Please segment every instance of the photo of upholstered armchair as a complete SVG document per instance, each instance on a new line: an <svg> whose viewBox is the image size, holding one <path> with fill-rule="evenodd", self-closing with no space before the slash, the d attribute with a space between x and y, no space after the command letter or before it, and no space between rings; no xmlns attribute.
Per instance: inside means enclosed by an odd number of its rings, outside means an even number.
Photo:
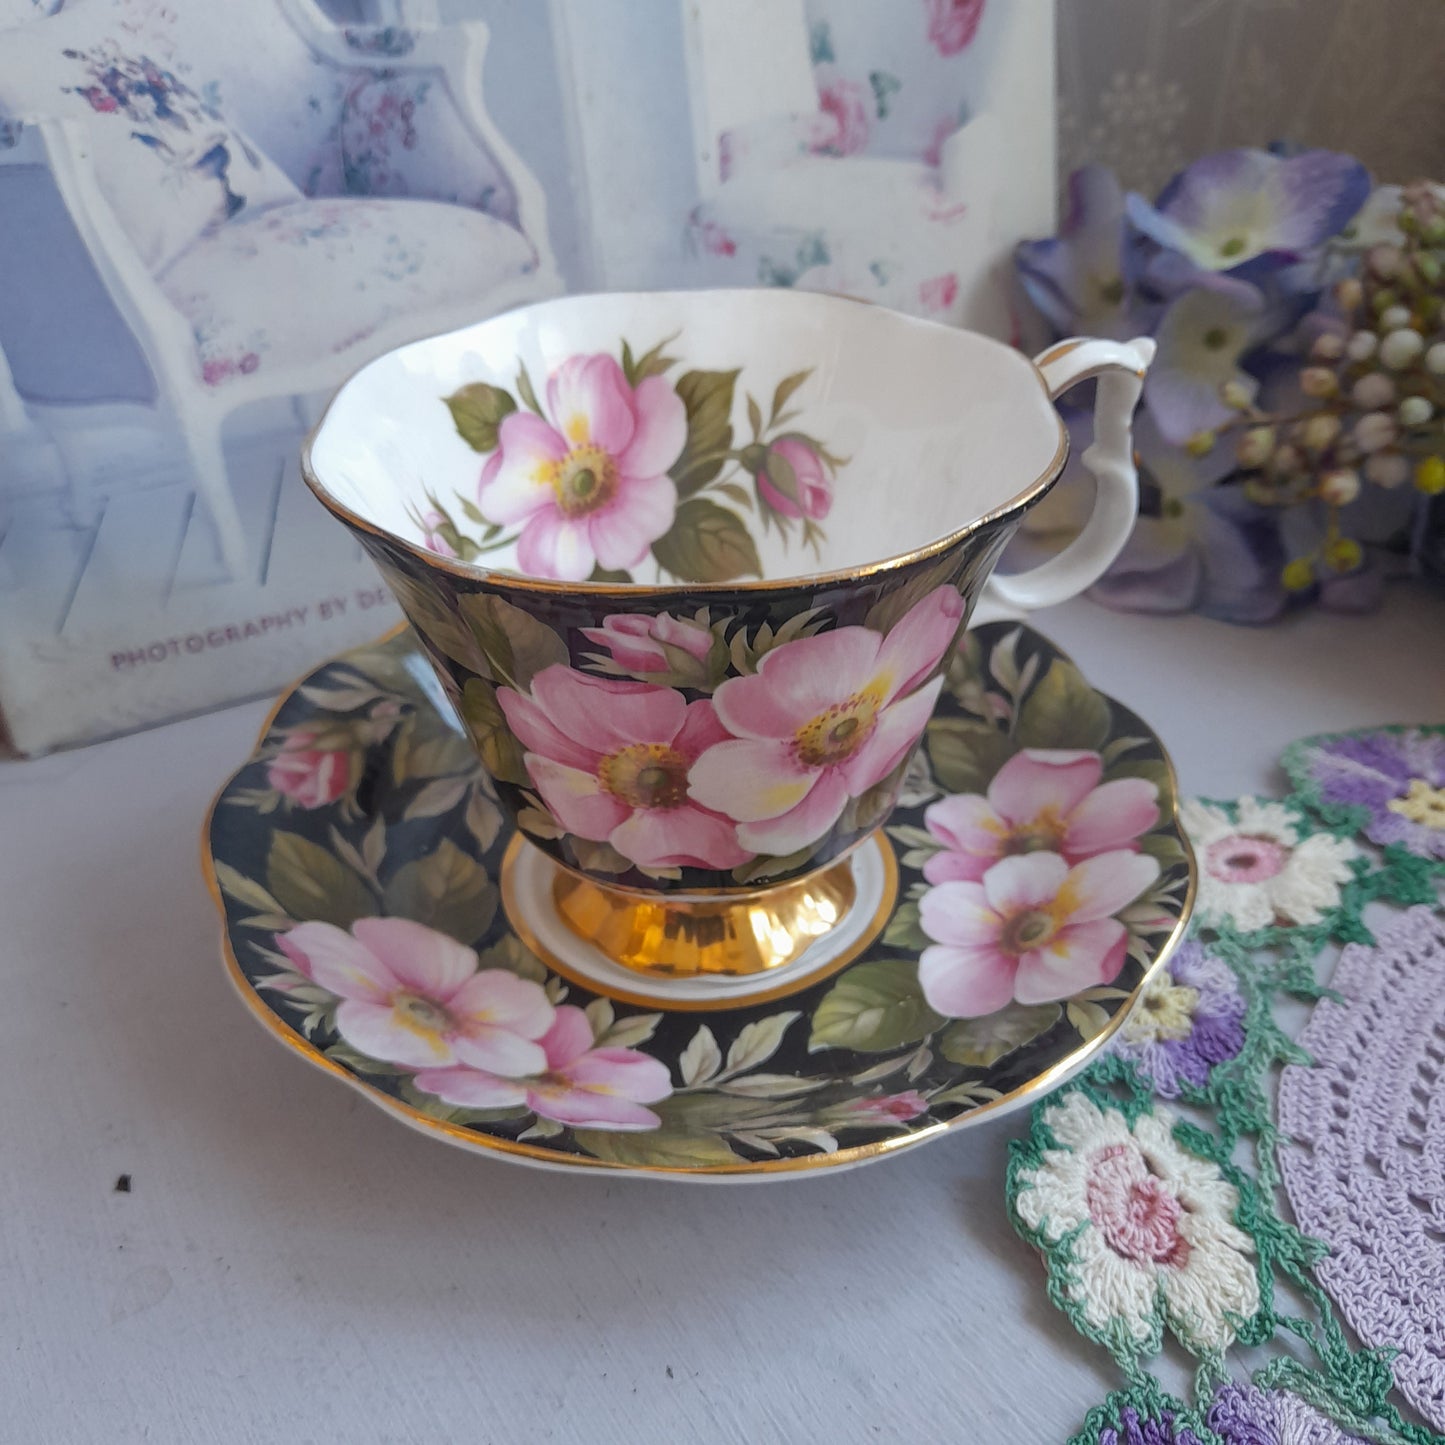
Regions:
<svg viewBox="0 0 1445 1445"><path fill-rule="evenodd" d="M241 505L227 450L250 425L309 425L321 398L355 367L385 348L559 291L540 186L490 119L482 94L487 30L483 24L337 24L312 0L254 0L222 6L210 0L10 0L1 18L0 49L0 460L0 568L7 527L22 526L28 502L82 535L84 556L105 551L107 518L143 488L190 487L190 525L209 526L222 577L257 580L261 545Z"/></svg>

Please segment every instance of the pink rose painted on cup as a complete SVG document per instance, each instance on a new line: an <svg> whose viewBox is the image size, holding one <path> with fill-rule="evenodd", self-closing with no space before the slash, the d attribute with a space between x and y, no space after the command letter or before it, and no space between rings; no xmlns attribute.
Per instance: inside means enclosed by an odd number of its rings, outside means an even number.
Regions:
<svg viewBox="0 0 1445 1445"><path fill-rule="evenodd" d="M267 782L291 803L304 809L316 809L336 802L349 792L354 782L355 755L349 750L316 746L322 730L311 728L300 728L291 732L267 768Z"/></svg>
<svg viewBox="0 0 1445 1445"><path fill-rule="evenodd" d="M469 1065L509 1074L527 1074L544 1068L546 1060L540 1040L554 1022L554 1009L539 984L502 970L479 970L476 952L441 933L404 917L357 919L349 933L327 922L305 922L277 937L278 945L304 975L342 999L336 1011L336 1029L350 1045L370 1057L411 1068Z"/></svg>
<svg viewBox="0 0 1445 1445"><path fill-rule="evenodd" d="M861 1127L884 1127L912 1120L929 1109L929 1100L919 1092L910 1090L902 1093L849 1100L837 1106L831 1113L836 1115L840 1125L851 1125Z"/></svg>
<svg viewBox="0 0 1445 1445"><path fill-rule="evenodd" d="M424 544L428 550L445 557L456 558L458 554L441 530L445 525L447 520L438 511L428 511L422 518Z"/></svg>
<svg viewBox="0 0 1445 1445"><path fill-rule="evenodd" d="M935 314L947 313L955 303L958 293L958 280L955 273L949 272L927 279L919 284L919 301L925 309Z"/></svg>
<svg viewBox="0 0 1445 1445"><path fill-rule="evenodd" d="M691 769L688 792L699 804L736 820L738 841L752 852L784 856L817 842L835 825L847 804L886 778L921 737L943 682L933 675L955 640L963 615L963 602L956 589L943 585L917 603L885 636L863 626L844 627L786 643L763 656L756 675L728 678L713 696L718 718L731 737L706 751Z"/></svg>
<svg viewBox="0 0 1445 1445"><path fill-rule="evenodd" d="M927 0L928 16L928 39L942 56L953 56L968 47L974 41L984 10L985 0Z"/></svg>
<svg viewBox="0 0 1445 1445"><path fill-rule="evenodd" d="M832 480L823 460L814 447L799 438L783 437L771 443L756 480L759 495L774 511L791 518L807 517L819 521L828 515L833 500ZM780 474L779 459L793 483L796 500L774 484Z"/></svg>
<svg viewBox="0 0 1445 1445"><path fill-rule="evenodd" d="M672 1091L668 1067L636 1049L611 1047L593 1048L593 1032L584 1011L568 1004L557 1008L555 1021L541 1041L546 1067L527 1077L508 1077L470 1068L432 1069L416 1075L416 1086L456 1106L485 1109L525 1105L539 1116L578 1128L636 1131L658 1128L658 1114L644 1106L668 1097Z"/></svg>
<svg viewBox="0 0 1445 1445"><path fill-rule="evenodd" d="M981 881L948 881L929 890L920 901L920 923L925 934L936 941L919 958L919 979L930 1007L950 1017L980 1017L998 1011L1011 1002L1038 1004L1064 999L1084 989L1113 981L1124 964L1128 931L1113 915L1131 903L1160 873L1156 859L1122 850L1091 857L1071 868L1057 853L1033 853L1004 858L987 871Z"/></svg>
<svg viewBox="0 0 1445 1445"><path fill-rule="evenodd" d="M639 614L614 614L607 617L601 628L582 628L582 635L598 647L606 649L614 662L627 671L640 674L699 670L699 675L714 645L713 634L706 628L662 613L657 615Z"/></svg>
<svg viewBox="0 0 1445 1445"><path fill-rule="evenodd" d="M1035 852L1058 853L1071 865L1095 855L1122 849L1137 851L1136 839L1158 823L1156 785L1142 779L1121 779L1101 784L1102 760L1097 752L1025 749L1006 762L990 783L987 795L968 794L949 796L927 809L924 824L945 849L927 860L922 871L931 885L951 880L978 881L1001 858Z"/></svg>
<svg viewBox="0 0 1445 1445"><path fill-rule="evenodd" d="M688 772L701 755L728 736L708 699L690 703L676 690L645 683L593 677L555 663L533 677L530 696L502 687L497 698L513 732L524 746L527 772L560 826L580 838L607 842L629 861L645 868L694 867L726 870L750 859L728 818L689 797Z"/></svg>
<svg viewBox="0 0 1445 1445"><path fill-rule="evenodd" d="M512 411L500 422L498 448L483 468L478 495L479 508L491 523L522 526L517 545L518 564L525 573L568 581L586 580L597 565L609 570L629 570L644 561L652 544L672 527L677 503L676 488L667 472L683 450L687 434L686 410L680 398L662 376L651 376L630 387L616 359L601 354L569 358L548 380L545 418L524 410Z"/></svg>

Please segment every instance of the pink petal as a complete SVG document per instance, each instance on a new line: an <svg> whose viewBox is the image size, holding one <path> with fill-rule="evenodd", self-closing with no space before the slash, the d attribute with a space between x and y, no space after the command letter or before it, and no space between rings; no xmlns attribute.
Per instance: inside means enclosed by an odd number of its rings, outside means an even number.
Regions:
<svg viewBox="0 0 1445 1445"><path fill-rule="evenodd" d="M962 625L964 605L958 590L944 584L919 601L897 622L884 639L878 658L877 674L886 680L886 700L911 691L933 671L951 648Z"/></svg>
<svg viewBox="0 0 1445 1445"><path fill-rule="evenodd" d="M670 688L635 681L589 676L559 664L555 664L536 674L531 683L532 697L559 729L596 754L605 755L635 743L673 743L686 719L688 706L682 694Z"/></svg>
<svg viewBox="0 0 1445 1445"><path fill-rule="evenodd" d="M526 1089L512 1080L498 1078L469 1068L439 1068L417 1073L414 1082L418 1088L439 1098L448 1103L462 1107L481 1109L505 1108L526 1102Z"/></svg>
<svg viewBox="0 0 1445 1445"><path fill-rule="evenodd" d="M1070 815L1063 845L1064 854L1074 860L1125 846L1152 828L1158 820L1157 790L1154 784L1143 779L1119 779L1094 789Z"/></svg>
<svg viewBox="0 0 1445 1445"><path fill-rule="evenodd" d="M342 997L376 1003L386 1003L399 984L389 968L351 935L329 923L308 921L277 937L279 946L301 971L322 987Z"/></svg>
<svg viewBox="0 0 1445 1445"><path fill-rule="evenodd" d="M568 452L563 438L542 419L527 411L514 411L503 419L499 432L499 448L484 467L478 487L478 507L489 520L505 525L517 523L545 508L555 507L556 494L552 484L552 467Z"/></svg>
<svg viewBox="0 0 1445 1445"><path fill-rule="evenodd" d="M587 772L594 772L602 756L611 748L606 744L600 747L588 747L571 736L568 727L571 720L564 715L556 719L533 698L507 687L497 688L497 700L511 730L527 750ZM533 679L534 689L538 678L544 676L545 671Z"/></svg>
<svg viewBox="0 0 1445 1445"><path fill-rule="evenodd" d="M653 543L673 526L677 501L676 487L668 476L641 479L621 478L616 494L607 505L588 515L586 519L591 545L601 566L613 570L629 570L644 562Z"/></svg>
<svg viewBox="0 0 1445 1445"><path fill-rule="evenodd" d="M990 905L983 886L971 881L949 881L925 891L920 901L920 923L925 934L937 943L971 947L990 947L996 942L1002 925L999 916Z"/></svg>
<svg viewBox="0 0 1445 1445"><path fill-rule="evenodd" d="M479 1026L452 1037L451 1042L456 1063L508 1078L518 1078L543 1072L547 1067L546 1055L540 1044L502 1028Z"/></svg>
<svg viewBox="0 0 1445 1445"><path fill-rule="evenodd" d="M617 458L620 471L629 477L660 477L677 461L687 440L687 419L684 404L668 382L660 376L651 376L640 382L633 394L637 428L629 445Z"/></svg>
<svg viewBox="0 0 1445 1445"><path fill-rule="evenodd" d="M517 560L520 571L535 577L566 581L581 581L589 577L596 563L585 518L569 519L555 508L536 512L525 525L517 540Z"/></svg>
<svg viewBox="0 0 1445 1445"><path fill-rule="evenodd" d="M336 1028L343 1038L361 1052L373 1058L416 1069L448 1065L455 1060L450 1038L442 1032L420 1029L389 1004L377 1004L346 1000L336 1010Z"/></svg>
<svg viewBox="0 0 1445 1445"><path fill-rule="evenodd" d="M572 449L590 442L617 458L633 441L636 425L632 394L618 361L604 354L571 357L551 376L547 389L547 412Z"/></svg>
<svg viewBox="0 0 1445 1445"><path fill-rule="evenodd" d="M689 795L704 807L746 823L784 816L804 800L822 774L799 763L789 742L748 739L720 742L701 754L688 773Z"/></svg>
<svg viewBox="0 0 1445 1445"><path fill-rule="evenodd" d="M934 854L925 861L922 871L926 881L935 885L950 881L979 881L998 858L992 857L952 850L945 850Z"/></svg>
<svg viewBox="0 0 1445 1445"><path fill-rule="evenodd" d="M767 738L791 738L798 729L833 705L845 702L868 685L875 675L881 638L864 627L846 627L784 644L763 656L757 675L727 679L714 694L714 702L725 725L738 737Z"/></svg>
<svg viewBox="0 0 1445 1445"><path fill-rule="evenodd" d="M924 876L930 882L940 882L947 878L980 879L989 866L1000 858L1009 827L980 794L946 796L925 811L925 823L929 832L944 845L947 851L936 854L925 863Z"/></svg>
<svg viewBox="0 0 1445 1445"><path fill-rule="evenodd" d="M1003 858L986 873L982 885L990 904L1000 915L1009 916L1023 911L1043 908L1052 903L1069 877L1069 868L1063 858L1053 853L1036 852Z"/></svg>
<svg viewBox="0 0 1445 1445"><path fill-rule="evenodd" d="M1115 919L1102 919L1068 927L1055 936L1048 947L1025 953L1019 961L1015 993L1020 1003L1036 1004L1066 999L1086 989L1110 983L1118 976L1126 956L1127 930Z"/></svg>
<svg viewBox="0 0 1445 1445"><path fill-rule="evenodd" d="M1026 749L1008 760L995 776L988 790L988 800L1002 818L1015 825L1029 824L1047 810L1060 820L1066 818L1088 795L1098 782L1102 769L1100 757L1096 752Z"/></svg>
<svg viewBox="0 0 1445 1445"><path fill-rule="evenodd" d="M916 692L884 707L879 714L873 731L855 754L839 766L851 794L858 797L889 775L920 739L931 715L943 683L941 676Z"/></svg>
<svg viewBox="0 0 1445 1445"><path fill-rule="evenodd" d="M534 753L527 753L525 763L528 773L550 811L566 831L593 841L604 841L631 813L630 805L603 790L595 773L585 773Z"/></svg>
<svg viewBox="0 0 1445 1445"><path fill-rule="evenodd" d="M1006 1007L1014 998L1015 969L1012 959L995 949L935 945L924 950L919 958L918 975L925 999L935 1011L949 1017L982 1017Z"/></svg>
<svg viewBox="0 0 1445 1445"><path fill-rule="evenodd" d="M415 921L403 918L362 918L353 925L353 934L372 954L383 962L401 985L409 990L445 1003L477 971L478 959L474 951L444 934Z"/></svg>
<svg viewBox="0 0 1445 1445"><path fill-rule="evenodd" d="M728 740L730 736L718 717L711 700L701 699L689 704L684 724L673 742L674 748L690 762L695 761L704 751L718 743Z"/></svg>
<svg viewBox="0 0 1445 1445"><path fill-rule="evenodd" d="M582 1009L572 1005L562 1005L556 1009L554 1023L540 1041L546 1054L548 1068L554 1071L563 1069L587 1052L592 1047L593 1037L591 1025Z"/></svg>
<svg viewBox="0 0 1445 1445"><path fill-rule="evenodd" d="M450 1002L450 1012L468 1024L504 1028L527 1039L540 1038L554 1022L554 1009L539 983L500 969L478 971L454 994Z"/></svg>
<svg viewBox="0 0 1445 1445"><path fill-rule="evenodd" d="M623 856L644 867L659 868L686 866L716 869L734 868L753 856L740 845L732 822L693 805L670 809L638 810L612 832L609 841Z"/></svg>
<svg viewBox="0 0 1445 1445"><path fill-rule="evenodd" d="M669 1096L672 1091L670 1073L663 1063L638 1050L619 1047L603 1047L590 1050L565 1070L566 1077L581 1087L620 1094L641 1103L656 1102Z"/></svg>
<svg viewBox="0 0 1445 1445"><path fill-rule="evenodd" d="M1159 862L1150 856L1126 850L1116 850L1083 860L1070 871L1068 880L1069 890L1075 900L1071 915L1073 921L1082 922L1108 917L1128 905L1156 880L1160 871Z"/></svg>
<svg viewBox="0 0 1445 1445"><path fill-rule="evenodd" d="M623 1097L577 1088L572 1089L550 1084L542 1087L535 1086L528 1092L528 1103L538 1115L577 1128L598 1128L622 1131L635 1131L655 1129L662 1123L656 1113Z"/></svg>
<svg viewBox="0 0 1445 1445"><path fill-rule="evenodd" d="M836 823L848 801L847 788L836 769L819 774L810 792L790 811L777 818L746 822L739 825L737 834L740 844L756 853L787 856L821 840Z"/></svg>

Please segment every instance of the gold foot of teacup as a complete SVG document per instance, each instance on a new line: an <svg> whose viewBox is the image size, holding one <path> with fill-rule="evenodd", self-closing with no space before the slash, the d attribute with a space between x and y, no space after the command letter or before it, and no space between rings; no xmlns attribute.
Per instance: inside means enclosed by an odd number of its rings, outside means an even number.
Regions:
<svg viewBox="0 0 1445 1445"><path fill-rule="evenodd" d="M737 976L767 972L793 963L841 921L858 899L851 859L846 855L805 876L773 886L719 895L653 895L609 887L582 875L559 870L553 889L557 909L571 929L620 965L654 977Z"/></svg>
<svg viewBox="0 0 1445 1445"><path fill-rule="evenodd" d="M777 885L713 895L655 895L606 885L564 867L518 836L504 859L501 882L504 907L520 937L556 971L584 985L605 986L612 995L685 1007L718 1006L756 996L776 997L802 987L856 959L878 936L897 903L898 875L893 849L880 832L819 869ZM651 993L636 993L645 979L652 982Z"/></svg>

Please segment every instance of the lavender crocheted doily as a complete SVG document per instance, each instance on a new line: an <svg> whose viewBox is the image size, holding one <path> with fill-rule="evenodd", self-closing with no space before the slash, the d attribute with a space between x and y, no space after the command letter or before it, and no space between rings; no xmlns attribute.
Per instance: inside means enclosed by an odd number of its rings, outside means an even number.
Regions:
<svg viewBox="0 0 1445 1445"><path fill-rule="evenodd" d="M1318 1277L1364 1344L1399 1350L1393 1367L1398 1388L1436 1429L1445 1430L1445 919L1428 907L1416 907L1379 932L1377 947L1346 947L1329 983L1341 1001L1321 1000L1299 1040L1316 1063L1284 1068L1279 1091L1279 1117L1283 1132L1295 1141L1281 1151L1284 1183L1300 1228L1330 1245L1331 1255L1315 1266Z"/></svg>

